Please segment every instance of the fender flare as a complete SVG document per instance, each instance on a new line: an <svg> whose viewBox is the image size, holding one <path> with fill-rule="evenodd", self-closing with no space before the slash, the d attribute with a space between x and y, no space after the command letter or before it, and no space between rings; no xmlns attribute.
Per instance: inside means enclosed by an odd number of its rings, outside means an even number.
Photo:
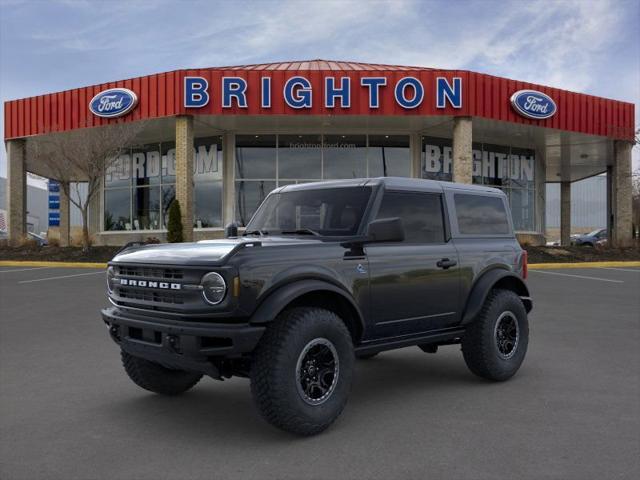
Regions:
<svg viewBox="0 0 640 480"><path fill-rule="evenodd" d="M523 302L527 313L531 311L532 307L532 301L530 297L528 288L522 279L517 275L511 271L500 268L493 268L480 276L478 280L474 283L468 298L463 315L461 324L464 325L472 321L480 312L490 291L499 283L505 286L504 288L511 290L518 294Z"/></svg>
<svg viewBox="0 0 640 480"><path fill-rule="evenodd" d="M278 314L288 305L293 301L305 294L313 292L330 292L338 295L345 300L355 313L357 326L362 333L365 327L362 314L360 310L350 294L343 289L333 284L326 281L314 279L305 279L288 283L277 288L269 294L258 306L251 316L250 321L251 324L264 324L273 321Z"/></svg>

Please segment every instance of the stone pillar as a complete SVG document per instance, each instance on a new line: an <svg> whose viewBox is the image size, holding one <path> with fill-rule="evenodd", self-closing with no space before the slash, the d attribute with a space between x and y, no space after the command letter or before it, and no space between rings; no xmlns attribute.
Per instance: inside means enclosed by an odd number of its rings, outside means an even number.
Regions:
<svg viewBox="0 0 640 480"><path fill-rule="evenodd" d="M182 216L183 238L185 242L189 242L193 241L193 219L194 215L193 202L193 177L194 155L194 137L193 116L177 116L175 125L176 165L176 198L179 202Z"/></svg>
<svg viewBox="0 0 640 480"><path fill-rule="evenodd" d="M472 121L471 117L455 117L453 129L453 150L452 154L453 172L453 182L472 184L473 163L472 148Z"/></svg>
<svg viewBox="0 0 640 480"><path fill-rule="evenodd" d="M68 247L70 244L70 202L69 197L66 192L69 192L70 186L68 182L64 186L60 181L60 213L59 236L60 247Z"/></svg>
<svg viewBox="0 0 640 480"><path fill-rule="evenodd" d="M631 152L632 150L632 143L623 141L615 141L615 162L612 170L611 191L612 201L612 212L613 216L611 233L609 232L610 242L612 246L621 247L629 246L632 241L632 160Z"/></svg>
<svg viewBox="0 0 640 480"><path fill-rule="evenodd" d="M223 213L222 211L223 227L235 221L235 135L228 133L223 135Z"/></svg>
<svg viewBox="0 0 640 480"><path fill-rule="evenodd" d="M11 140L6 142L7 152L7 217L9 241L10 245L18 245L25 237L27 232L26 221L26 217L27 211L26 206L27 200L26 175L25 154L26 146L25 141L21 139Z"/></svg>
<svg viewBox="0 0 640 480"><path fill-rule="evenodd" d="M560 202L560 244L564 246L570 246L571 224L571 181L561 181Z"/></svg>

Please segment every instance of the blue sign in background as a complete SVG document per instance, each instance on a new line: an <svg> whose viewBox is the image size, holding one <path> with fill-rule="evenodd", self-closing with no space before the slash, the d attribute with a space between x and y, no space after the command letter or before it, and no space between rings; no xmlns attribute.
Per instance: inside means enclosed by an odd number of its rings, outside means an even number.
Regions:
<svg viewBox="0 0 640 480"><path fill-rule="evenodd" d="M60 225L60 213L58 212L49 212L49 226L51 227L55 226L56 227Z"/></svg>
<svg viewBox="0 0 640 480"><path fill-rule="evenodd" d="M58 227L60 224L60 211L59 213L60 205L60 186L59 182L54 181L50 180L48 184L48 191L50 192L48 200L49 214L48 223L49 227Z"/></svg>

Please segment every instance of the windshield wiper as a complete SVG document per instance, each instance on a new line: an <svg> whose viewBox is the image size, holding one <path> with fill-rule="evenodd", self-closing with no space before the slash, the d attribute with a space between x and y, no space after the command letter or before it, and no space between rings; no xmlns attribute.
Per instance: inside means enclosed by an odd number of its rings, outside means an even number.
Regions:
<svg viewBox="0 0 640 480"><path fill-rule="evenodd" d="M320 233L308 228L301 228L301 229L282 231L281 234L294 234L309 235L320 236Z"/></svg>
<svg viewBox="0 0 640 480"><path fill-rule="evenodd" d="M258 229L254 230L245 231L242 236L255 235L259 235L261 236L270 234L269 233L269 232L265 230L261 229Z"/></svg>

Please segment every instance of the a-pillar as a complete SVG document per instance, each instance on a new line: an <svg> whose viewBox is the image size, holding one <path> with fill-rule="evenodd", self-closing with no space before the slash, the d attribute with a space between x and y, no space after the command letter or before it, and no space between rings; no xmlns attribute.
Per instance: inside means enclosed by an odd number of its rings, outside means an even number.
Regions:
<svg viewBox="0 0 640 480"><path fill-rule="evenodd" d="M59 229L59 238L60 246L65 247L70 246L70 211L69 190L70 186L68 182L64 184L60 181L60 204L59 208L60 212Z"/></svg>
<svg viewBox="0 0 640 480"><path fill-rule="evenodd" d="M453 150L452 154L453 172L453 182L472 184L473 165L472 148L472 121L471 117L455 117L453 129Z"/></svg>
<svg viewBox="0 0 640 480"><path fill-rule="evenodd" d="M10 140L6 142L7 154L7 218L9 242L13 245L17 245L24 240L27 232L26 223L26 205L27 199L26 176L25 153L26 146L24 140L20 139Z"/></svg>
<svg viewBox="0 0 640 480"><path fill-rule="evenodd" d="M611 189L610 213L611 223L610 242L612 246L622 247L629 246L632 241L632 160L631 152L632 150L632 142L616 141L615 146L615 162L612 168L609 170L612 176L610 185Z"/></svg>
<svg viewBox="0 0 640 480"><path fill-rule="evenodd" d="M571 224L571 181L563 181L560 185L560 242L562 246L570 246Z"/></svg>
<svg viewBox="0 0 640 480"><path fill-rule="evenodd" d="M176 198L179 202L182 216L183 240L187 242L193 241L193 177L194 155L194 137L193 116L177 116L175 125L176 163Z"/></svg>

